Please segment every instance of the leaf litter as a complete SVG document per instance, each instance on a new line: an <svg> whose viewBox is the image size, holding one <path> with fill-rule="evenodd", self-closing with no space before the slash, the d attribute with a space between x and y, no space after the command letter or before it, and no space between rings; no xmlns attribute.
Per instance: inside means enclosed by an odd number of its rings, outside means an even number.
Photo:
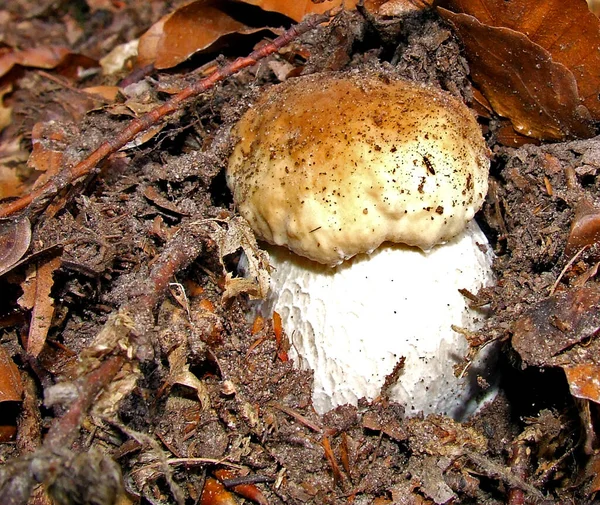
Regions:
<svg viewBox="0 0 600 505"><path fill-rule="evenodd" d="M497 285L476 295L494 314L472 342L504 341L503 395L466 425L440 416L405 418L402 407L386 401L339 408L319 418L310 408L310 372L296 370L286 356L277 319L256 324L247 320L247 296L264 293L266 269L263 253L233 211L222 173L229 147L229 128L258 95L257 90L292 74L353 68L386 69L404 77L432 83L470 100L473 94L460 40L470 56L466 34L482 44L473 20L454 32L421 1L368 2L361 12L349 11L205 94L173 116L141 144L112 155L91 176L53 201L52 212L31 213L32 235L4 266L6 273L0 279L8 296L3 315L1 386L23 414L6 420L20 437L18 444L0 444L0 493L22 504L40 479L54 484L46 488L58 503L89 503L91 488L104 503L154 503L241 503L240 495L259 503L522 503L538 501L555 504L575 495L578 503L592 503L598 490L597 283L599 256L595 221L600 145L596 139L508 148L496 142L503 124L497 99L479 119L494 151L491 190L480 220L495 247ZM115 75L66 73L68 81L47 79L36 70L23 68L23 75L10 74L12 90L6 97L13 119L0 138L0 148L35 131L30 165L12 164L27 189L32 175L56 180L52 172L73 164L129 122L131 115L111 113L89 103L86 114L63 108L58 116L42 117L65 88L75 99L78 87L116 85ZM478 24L509 35L489 39L486 51L504 59L505 65L530 67L530 54L548 54L542 68L568 68L538 100L552 98L568 80L572 102L545 105L550 122L539 138L588 137L594 132L583 113L596 114L585 89L595 79L593 59L586 59L586 71L573 71L551 45L545 45L540 30L525 29L511 13L502 20L479 18ZM147 11L134 2L122 8L91 2L89 12L128 21L137 7L147 29L167 13L156 3ZM526 102L511 105L528 129L536 124L538 111ZM11 322L10 312L32 314L44 310L44 326ZM49 264L41 289L26 286L27 271ZM235 277L241 250L250 257L251 277ZM484 4L500 9L496 2L456 2L454 17ZM534 20L555 21L556 11L536 5ZM296 18L281 2L259 2L262 7ZM503 48L517 39L527 48L510 59ZM492 79L508 89L514 73L499 72ZM247 54L249 48L232 39L227 50ZM70 12L44 19L61 27ZM92 34L93 18L83 17L82 33ZM50 247L61 256L50 261L38 256ZM198 50L215 51L208 46L187 49L179 65ZM185 69L159 79L188 79ZM25 379L22 391L14 380L16 366ZM97 37L94 58L108 51ZM33 331L36 359L26 354ZM471 61L471 78L486 74ZM35 103L34 117L16 122ZM31 397L44 394L45 410ZM147 95L159 105L160 92ZM28 249L33 260L19 262ZM593 34L582 38L593 48ZM524 0L510 5L533 6ZM97 474L109 476L102 485ZM42 425L49 427L42 442Z"/></svg>

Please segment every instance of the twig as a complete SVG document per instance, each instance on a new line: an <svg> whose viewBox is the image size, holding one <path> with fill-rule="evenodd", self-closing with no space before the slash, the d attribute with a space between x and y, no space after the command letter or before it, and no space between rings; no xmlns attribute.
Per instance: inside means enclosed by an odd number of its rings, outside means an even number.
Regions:
<svg viewBox="0 0 600 505"><path fill-rule="evenodd" d="M122 130L111 139L104 142L99 147L83 160L73 167L66 167L60 174L32 192L0 207L0 218L8 217L28 207L32 202L50 198L80 178L89 174L105 159L131 141L140 133L153 126L166 117L180 108L189 98L194 97L208 90L216 84L244 68L254 65L260 60L282 48L301 35L330 19L330 14L311 16L304 21L294 26L272 41L245 57L239 57L231 63L216 71L206 78L192 84L160 106L138 118L134 119Z"/></svg>
<svg viewBox="0 0 600 505"><path fill-rule="evenodd" d="M553 295L561 280L567 271L573 264L577 259L589 246L585 245L570 259L562 270L554 283L551 288L549 294L551 296Z"/></svg>
<svg viewBox="0 0 600 505"><path fill-rule="evenodd" d="M121 368L125 361L124 357L120 356L112 356L106 360L95 370L86 376L83 387L78 397L70 406L66 414L54 421L44 441L44 445L49 448L56 449L64 448L70 446L77 435L84 417L87 413L97 395L109 384Z"/></svg>

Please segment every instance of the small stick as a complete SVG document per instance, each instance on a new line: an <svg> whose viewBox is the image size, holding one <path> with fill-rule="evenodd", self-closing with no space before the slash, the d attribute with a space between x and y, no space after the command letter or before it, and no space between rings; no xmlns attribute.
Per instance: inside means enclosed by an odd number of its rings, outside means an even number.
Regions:
<svg viewBox="0 0 600 505"><path fill-rule="evenodd" d="M160 106L150 111L139 118L134 119L122 130L111 139L104 142L99 147L83 160L73 167L68 167L59 175L40 187L14 201L7 203L0 208L0 218L6 218L24 209L35 201L52 197L60 191L78 179L91 173L97 165L136 137L140 133L153 126L168 115L176 111L190 98L205 92L216 84L244 68L254 65L260 60L276 52L301 35L330 19L330 14L326 14L313 16L294 26L272 41L245 57L239 57L231 63L216 71L206 78L192 84Z"/></svg>
<svg viewBox="0 0 600 505"><path fill-rule="evenodd" d="M67 411L62 417L55 419L44 441L44 446L54 449L59 449L69 447L77 435L84 417L87 413L97 395L110 383L121 368L125 361L124 357L120 356L112 356L106 360L95 370L86 376L82 390L77 399L72 403Z"/></svg>

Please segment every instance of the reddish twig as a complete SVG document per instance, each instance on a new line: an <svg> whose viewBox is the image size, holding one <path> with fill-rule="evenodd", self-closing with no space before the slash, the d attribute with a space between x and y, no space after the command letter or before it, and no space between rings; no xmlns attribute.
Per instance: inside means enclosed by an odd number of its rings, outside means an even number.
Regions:
<svg viewBox="0 0 600 505"><path fill-rule="evenodd" d="M59 449L69 447L79 432L80 427L84 417L87 413L97 395L112 381L126 360L120 356L112 356L104 361L98 368L90 373L85 377L83 386L78 397L70 406L68 410L62 417L55 420L52 425L44 441L45 446L52 449Z"/></svg>
<svg viewBox="0 0 600 505"><path fill-rule="evenodd" d="M246 57L239 57L231 63L216 71L206 78L194 83L173 97L163 104L140 117L133 120L122 130L111 139L104 142L99 147L83 160L73 167L68 167L58 176L30 193L0 207L0 218L8 217L23 210L35 201L52 197L60 191L80 178L89 174L105 159L131 141L140 133L146 130L177 110L190 98L205 92L216 84L244 68L251 66L267 56L276 52L301 35L330 19L330 14L311 16L306 20L292 27L283 34Z"/></svg>

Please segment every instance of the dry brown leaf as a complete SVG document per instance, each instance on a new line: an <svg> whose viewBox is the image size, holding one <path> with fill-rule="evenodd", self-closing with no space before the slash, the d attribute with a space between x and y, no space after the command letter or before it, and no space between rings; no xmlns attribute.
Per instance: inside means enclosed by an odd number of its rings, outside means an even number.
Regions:
<svg viewBox="0 0 600 505"><path fill-rule="evenodd" d="M242 217L235 217L226 221L226 231L214 221L213 237L219 248L219 254L221 262L226 273L225 286L223 297L224 301L241 293L246 293L253 299L266 297L269 286L269 266L268 257L265 252L259 249L256 240L254 233L247 222ZM247 257L247 271L245 277L234 277L231 272L225 270L224 256L237 253L241 248Z"/></svg>
<svg viewBox="0 0 600 505"><path fill-rule="evenodd" d="M353 9L359 1L355 0L325 0L319 3L314 2L311 0L242 0L243 2L257 6L267 11L277 12L290 18L297 22L301 21L306 14L322 14L328 11L339 7L343 5L347 9Z"/></svg>
<svg viewBox="0 0 600 505"><path fill-rule="evenodd" d="M600 83L600 20L590 12L586 0L513 0L509 2L505 0L447 0L445 3L451 11L472 15L484 25L509 28L526 36L533 42L549 52L554 62L562 64L572 72L577 82L580 97L594 119L600 119L600 99L598 93ZM533 73L537 67L533 66L528 69Z"/></svg>
<svg viewBox="0 0 600 505"><path fill-rule="evenodd" d="M569 234L565 248L565 256L570 257L577 253L583 247L588 247L600 241L600 211L591 202L586 199L582 199L576 206L574 219L571 225Z"/></svg>
<svg viewBox="0 0 600 505"><path fill-rule="evenodd" d="M365 3L365 7L372 12L380 16L389 17L396 17L419 11L430 7L434 0L367 0Z"/></svg>
<svg viewBox="0 0 600 505"><path fill-rule="evenodd" d="M181 345L173 349L168 355L169 369L169 376L168 380L169 384L181 384L194 390L200 403L203 408L208 408L210 405L210 396L204 383L197 378L190 370L187 361L188 351L186 345Z"/></svg>
<svg viewBox="0 0 600 505"><path fill-rule="evenodd" d="M41 351L46 341L47 335L51 325L54 312L54 300L50 295L51 290L54 283L53 275L61 263L61 257L55 257L43 263L38 263L35 284L35 304L33 308L26 348L27 353L33 357L37 357Z"/></svg>
<svg viewBox="0 0 600 505"><path fill-rule="evenodd" d="M32 133L32 152L28 162L28 166L42 173L33 186L34 189L43 185L50 179L60 172L62 167L63 153L66 147L66 136L61 130L57 129L46 123L37 123L33 126Z"/></svg>
<svg viewBox="0 0 600 505"><path fill-rule="evenodd" d="M92 12L100 10L105 10L113 12L118 12L122 10L126 4L124 2L112 0L86 0L86 3Z"/></svg>
<svg viewBox="0 0 600 505"><path fill-rule="evenodd" d="M130 68L125 68L131 66L130 62L137 57L138 52L139 38L126 43L118 45L110 51L107 55L100 59L100 64L105 75L110 75L115 74L124 70L130 70Z"/></svg>
<svg viewBox="0 0 600 505"><path fill-rule="evenodd" d="M23 167L29 156L29 150L24 148L21 137L6 139L0 144L0 199L21 195L23 191L21 178L17 175L17 171L16 167Z"/></svg>
<svg viewBox="0 0 600 505"><path fill-rule="evenodd" d="M508 28L493 27L482 24L475 18L466 14L456 14L440 8L439 12L454 25L464 44L466 54L471 66L473 80L484 94L499 115L510 118L518 133L544 140L561 140L568 137L590 137L593 133L588 110L581 105L575 77L565 66L552 60L550 53L530 40L523 34Z"/></svg>
<svg viewBox="0 0 600 505"><path fill-rule="evenodd" d="M219 8L219 0L197 0L178 9L164 17L152 26L139 40L137 65L142 67L153 63L155 68L164 69L173 67L184 61L196 52L208 49L215 49L224 36L235 33L242 34L254 33L263 29L250 27L234 19Z"/></svg>
<svg viewBox="0 0 600 505"><path fill-rule="evenodd" d="M4 97L12 91L12 84L8 84L0 88L0 132L7 126L11 124L12 108L4 105Z"/></svg>
<svg viewBox="0 0 600 505"><path fill-rule="evenodd" d="M585 286L551 296L539 302L526 312L515 324L513 330L512 345L526 364L538 366L557 364L557 357L562 353L574 348L578 345L593 350L588 339L596 339L595 335L600 328L600 314L597 309L600 304L600 286L590 283ZM567 362L564 366L588 363L577 363Z"/></svg>
<svg viewBox="0 0 600 505"><path fill-rule="evenodd" d="M93 87L88 87L81 90L89 94L94 98L102 98L105 102L110 103L116 102L119 95L120 89L116 86L95 86Z"/></svg>
<svg viewBox="0 0 600 505"><path fill-rule="evenodd" d="M76 77L80 68L89 68L97 65L96 61L83 55L72 53L68 48L60 46L41 46L27 49L20 51L11 51L0 56L0 77L5 76L13 67L18 66L46 69L54 69L61 66L61 74Z"/></svg>
<svg viewBox="0 0 600 505"><path fill-rule="evenodd" d="M589 479L588 490L589 495L600 492L600 452L597 452L591 456L587 463L585 472L588 479Z"/></svg>
<svg viewBox="0 0 600 505"><path fill-rule="evenodd" d="M23 394L23 386L18 368L2 346L0 346L0 402L13 401L21 401Z"/></svg>
<svg viewBox="0 0 600 505"><path fill-rule="evenodd" d="M591 364L580 364L582 365L567 366L563 367L565 373L568 381L570 390L572 395L578 398L590 400L596 403L600 403L600 366Z"/></svg>
<svg viewBox="0 0 600 505"><path fill-rule="evenodd" d="M0 220L0 275L2 275L14 267L14 266L24 255L27 251L29 247L31 239L31 226L29 220L25 217L21 218L5 220Z"/></svg>

